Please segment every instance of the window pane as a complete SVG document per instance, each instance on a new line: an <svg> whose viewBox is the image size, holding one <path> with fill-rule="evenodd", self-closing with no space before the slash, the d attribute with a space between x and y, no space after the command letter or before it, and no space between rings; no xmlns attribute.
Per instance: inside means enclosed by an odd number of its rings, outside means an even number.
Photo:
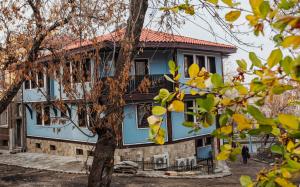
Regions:
<svg viewBox="0 0 300 187"><path fill-rule="evenodd" d="M33 89L37 87L37 81L36 83L37 78L37 74L36 73L32 73L31 78L31 88Z"/></svg>
<svg viewBox="0 0 300 187"><path fill-rule="evenodd" d="M84 78L86 82L89 82L91 79L91 60L89 59L85 59L85 62L83 70L84 72L83 71L84 75Z"/></svg>
<svg viewBox="0 0 300 187"><path fill-rule="evenodd" d="M149 74L148 65L148 60L146 59L136 59L135 62L135 75L147 75Z"/></svg>
<svg viewBox="0 0 300 187"><path fill-rule="evenodd" d="M50 108L51 107L48 106L44 107L44 116L43 117L44 121L44 125L49 126L50 124Z"/></svg>
<svg viewBox="0 0 300 187"><path fill-rule="evenodd" d="M25 80L25 89L30 89L30 81L29 80Z"/></svg>
<svg viewBox="0 0 300 187"><path fill-rule="evenodd" d="M86 127L86 122L85 124L86 116L86 112L84 108L85 107L79 107L79 105L77 110L79 111L77 111L78 115L78 126L81 127Z"/></svg>
<svg viewBox="0 0 300 187"><path fill-rule="evenodd" d="M42 125L43 118L42 113L42 109L40 105L36 107L36 117L37 125Z"/></svg>
<svg viewBox="0 0 300 187"><path fill-rule="evenodd" d="M195 146L199 147L203 147L203 139L201 138L199 139L198 139L196 143L197 145Z"/></svg>
<svg viewBox="0 0 300 187"><path fill-rule="evenodd" d="M80 83L80 75L81 71L80 66L80 62L78 61L73 61L72 66L72 73L73 83Z"/></svg>
<svg viewBox="0 0 300 187"><path fill-rule="evenodd" d="M199 66L199 67L201 71L202 67L206 68L205 63L205 56L196 56L196 61L198 62L196 62Z"/></svg>
<svg viewBox="0 0 300 187"><path fill-rule="evenodd" d="M188 69L193 63L193 55L184 55L184 74L186 78L189 78Z"/></svg>
<svg viewBox="0 0 300 187"><path fill-rule="evenodd" d="M193 112L193 102L191 99L190 101L186 101L185 104L185 112ZM194 122L194 116L190 114L185 114L185 121Z"/></svg>
<svg viewBox="0 0 300 187"><path fill-rule="evenodd" d="M145 128L149 127L147 119L147 118L152 115L151 114L152 104L151 103L147 103L143 104L138 104L137 107L137 114L138 124L138 128Z"/></svg>
<svg viewBox="0 0 300 187"><path fill-rule="evenodd" d="M209 71L212 73L216 73L216 68L215 57L208 57L209 67Z"/></svg>
<svg viewBox="0 0 300 187"><path fill-rule="evenodd" d="M210 137L206 137L206 140L205 145L211 145L212 141L212 138Z"/></svg>
<svg viewBox="0 0 300 187"><path fill-rule="evenodd" d="M70 70L71 66L70 62L66 62L65 66L63 68L63 75L62 82L67 84L70 83L71 83L71 75Z"/></svg>
<svg viewBox="0 0 300 187"><path fill-rule="evenodd" d="M7 110L6 110L2 112L0 116L1 117L0 121L0 125L7 125Z"/></svg>
<svg viewBox="0 0 300 187"><path fill-rule="evenodd" d="M41 88L45 87L44 86L44 76L43 72L39 72L38 75L38 86Z"/></svg>

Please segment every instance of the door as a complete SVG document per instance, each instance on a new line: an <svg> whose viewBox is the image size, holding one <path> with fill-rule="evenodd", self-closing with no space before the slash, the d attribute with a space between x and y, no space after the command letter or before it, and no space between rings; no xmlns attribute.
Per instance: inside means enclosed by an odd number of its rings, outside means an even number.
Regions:
<svg viewBox="0 0 300 187"><path fill-rule="evenodd" d="M17 119L16 122L16 132L15 141L16 145L14 146L18 147L21 147L22 129L22 121L21 119Z"/></svg>
<svg viewBox="0 0 300 187"><path fill-rule="evenodd" d="M208 136L209 137L203 137L195 140L196 146L196 151L197 159L200 160L204 160L209 158L212 157L212 137Z"/></svg>
<svg viewBox="0 0 300 187"><path fill-rule="evenodd" d="M135 75L139 76L142 75L147 75L149 74L148 61L147 59L135 59Z"/></svg>

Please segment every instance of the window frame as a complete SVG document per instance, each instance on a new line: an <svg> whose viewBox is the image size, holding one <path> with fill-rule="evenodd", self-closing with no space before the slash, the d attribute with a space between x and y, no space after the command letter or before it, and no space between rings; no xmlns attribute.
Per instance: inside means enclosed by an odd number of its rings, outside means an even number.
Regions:
<svg viewBox="0 0 300 187"><path fill-rule="evenodd" d="M0 114L0 127L8 127L8 110L6 109ZM6 123L4 124L1 123L2 121L2 117L4 111L5 113L6 121L5 119Z"/></svg>
<svg viewBox="0 0 300 187"><path fill-rule="evenodd" d="M186 77L186 72L188 75L188 69L189 67L186 68L184 60L184 58L186 55L191 56L193 56L193 63L191 64L196 64L200 65L197 62L197 56L204 56L205 63L205 67L208 72L211 72L211 70L208 58L210 57L214 57L215 58L215 62L216 72L217 74L217 67L216 58L217 56L213 54L209 54L197 53L191 53L185 52L187 53L182 53L183 57L183 78L186 79L190 79L190 77ZM187 71L187 72L185 71L186 69Z"/></svg>
<svg viewBox="0 0 300 187"><path fill-rule="evenodd" d="M138 105L148 105L152 106L150 108L150 116L151 114L151 108L153 107L153 103L151 102L148 102L144 103L138 103L135 105L136 113L136 119L137 129L149 129L149 125L147 122L147 126L141 125L139 121L140 121L139 118L138 111L139 113Z"/></svg>
<svg viewBox="0 0 300 187"><path fill-rule="evenodd" d="M44 89L45 87L46 89L47 80L45 71L43 69L43 72L39 72L35 72L34 80L25 80L23 84L24 84L23 87L24 85L24 90L34 90L40 88ZM39 84L39 77L40 73L43 75L43 87L40 87ZM30 83L29 84L29 88L26 88L26 82ZM36 85L34 86L36 87L33 87L33 83L34 81ZM32 72L30 71L29 73L31 77Z"/></svg>
<svg viewBox="0 0 300 187"><path fill-rule="evenodd" d="M85 58L81 61L69 60L65 62L70 64L65 66L68 68L69 68L70 76L70 81L71 85L77 84L81 84L83 82L81 82L82 80L80 79L75 82L74 77L75 76L76 78L77 74L73 76L73 68L77 66L76 62L77 64L78 62L78 68L82 69L80 70L85 72L82 72L82 75L84 78L84 83L88 83L92 81L92 58ZM87 61L89 61L89 71L87 72L84 71L87 69L85 69ZM88 79L85 79L85 77L87 74ZM64 74L64 69L63 72Z"/></svg>
<svg viewBox="0 0 300 187"><path fill-rule="evenodd" d="M52 125L51 120L51 114L50 110L51 108L50 106L46 106L43 104L39 104L39 106L41 110L41 114L42 120L41 118L42 124L39 124L38 121L38 112L36 107L35 111L36 109L36 125L39 126L43 126L45 127L50 126ZM45 117L44 119L45 112L45 108L48 107L48 114L49 114L48 116L49 120L48 118L49 123L47 124L45 124Z"/></svg>
<svg viewBox="0 0 300 187"><path fill-rule="evenodd" d="M134 75L137 76L146 76L151 74L150 71L150 62L149 58L134 58ZM147 67L146 65L147 69L147 74L143 75L137 75L136 72L136 61L146 61L147 63Z"/></svg>

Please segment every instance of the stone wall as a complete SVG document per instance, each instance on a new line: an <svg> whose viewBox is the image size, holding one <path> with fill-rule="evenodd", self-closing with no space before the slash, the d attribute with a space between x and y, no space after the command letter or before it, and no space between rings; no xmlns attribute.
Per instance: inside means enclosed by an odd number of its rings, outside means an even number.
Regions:
<svg viewBox="0 0 300 187"><path fill-rule="evenodd" d="M172 144L150 146L131 148L117 149L115 153L115 161L116 163L124 159L138 160L142 160L143 157L145 161L151 161L154 155L165 154L169 154L169 162L172 166L177 158L185 158L195 156L195 140L190 140L188 141L180 142ZM88 151L92 150L93 146L85 144L79 143L64 142L60 141L50 140L44 140L32 138L27 138L27 148L28 152L34 152L41 153L54 154L64 156L82 156L86 157L89 154ZM55 147L56 150L51 150L50 145ZM81 149L83 154L79 153L77 149Z"/></svg>

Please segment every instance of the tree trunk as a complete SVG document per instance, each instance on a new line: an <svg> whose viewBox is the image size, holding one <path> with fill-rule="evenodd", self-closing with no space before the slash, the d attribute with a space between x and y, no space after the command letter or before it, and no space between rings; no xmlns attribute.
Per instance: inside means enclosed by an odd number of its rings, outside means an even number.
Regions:
<svg viewBox="0 0 300 187"><path fill-rule="evenodd" d="M109 187L111 182L113 170L114 162L114 153L117 145L116 142L116 137L113 131L109 128L102 128L104 129L99 129L98 133L97 131L98 137L98 142L97 140L92 166L88 180L88 187Z"/></svg>
<svg viewBox="0 0 300 187"><path fill-rule="evenodd" d="M117 144L116 134L121 132L122 124L123 121L124 99L125 94L128 83L129 74L134 56L136 53L139 42L139 40L143 26L146 12L148 7L148 0L130 0L129 16L127 22L126 32L125 33L123 39L120 44L120 48L118 58L116 62L116 71L114 76L117 86L115 90L109 90L113 93L118 93L118 95L114 95L113 99L108 101L103 101L110 112L106 117L108 120L100 119L106 122L105 127L96 127L96 131L99 137L96 146L94 159L88 180L88 187L109 187L111 182L114 162L114 154Z"/></svg>

